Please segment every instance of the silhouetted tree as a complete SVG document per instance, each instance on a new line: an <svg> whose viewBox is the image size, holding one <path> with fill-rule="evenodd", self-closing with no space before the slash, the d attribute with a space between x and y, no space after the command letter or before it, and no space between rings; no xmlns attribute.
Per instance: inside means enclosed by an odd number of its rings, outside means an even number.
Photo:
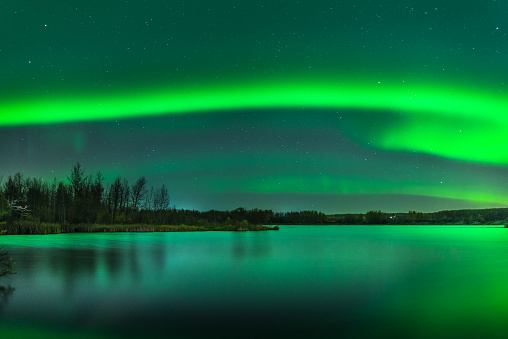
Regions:
<svg viewBox="0 0 508 339"><path fill-rule="evenodd" d="M132 187L131 189L131 193L132 207L136 212L139 208L143 199L144 199L147 192L146 185L147 181L145 177L141 176Z"/></svg>
<svg viewBox="0 0 508 339"><path fill-rule="evenodd" d="M55 177L52 182L49 186L48 191L49 196L50 204L49 208L48 221L55 222L56 222L56 202L57 182Z"/></svg>
<svg viewBox="0 0 508 339"><path fill-rule="evenodd" d="M117 213L117 209L120 203L120 201L122 197L122 187L121 178L117 177L114 182L110 187L111 212L112 217L111 222L115 224L115 221Z"/></svg>
<svg viewBox="0 0 508 339"><path fill-rule="evenodd" d="M104 179L102 174L99 170L96 174L94 182L91 188L91 202L90 207L92 216L95 222L97 221L98 215L102 206L102 197L105 189L103 183Z"/></svg>
<svg viewBox="0 0 508 339"><path fill-rule="evenodd" d="M58 222L62 223L66 223L68 221L67 216L68 218L68 213L70 209L70 205L72 201L72 194L69 187L60 182L57 189L56 194L56 199L55 203L56 207L56 214Z"/></svg>
<svg viewBox="0 0 508 339"><path fill-rule="evenodd" d="M85 180L84 169L82 169L80 163L78 162L73 166L70 177L68 177L72 189L72 193L74 197L74 198L79 197L82 195L83 188L85 183Z"/></svg>
<svg viewBox="0 0 508 339"><path fill-rule="evenodd" d="M154 191L154 187L152 186L151 185L150 190L147 191L147 194L145 200L145 209L150 210L148 211L152 210L153 206Z"/></svg>
<svg viewBox="0 0 508 339"><path fill-rule="evenodd" d="M125 211L129 204L130 194L130 188L128 182L128 180L124 178L122 181L121 190L120 209L121 210L125 212Z"/></svg>
<svg viewBox="0 0 508 339"><path fill-rule="evenodd" d="M71 212L71 221L75 223L84 222L86 211L86 191L88 182L84 170L78 161L73 167L70 175L68 178L70 185L72 197Z"/></svg>
<svg viewBox="0 0 508 339"><path fill-rule="evenodd" d="M132 220L134 221L141 205L141 203L144 199L147 192L146 185L147 181L145 177L143 176L138 179L134 185L132 185L130 192L131 196L132 206Z"/></svg>
<svg viewBox="0 0 508 339"><path fill-rule="evenodd" d="M380 211L370 211L366 213L366 220L367 224L385 224L387 223L389 218L387 214Z"/></svg>
<svg viewBox="0 0 508 339"><path fill-rule="evenodd" d="M48 219L51 214L50 209L51 199L50 192L50 188L47 183L44 182L42 178L34 178L25 180L27 208L31 211L32 217L39 219Z"/></svg>
<svg viewBox="0 0 508 339"><path fill-rule="evenodd" d="M170 199L168 191L164 184L159 188L160 189L155 190L154 196L153 201L154 199L154 209L156 213L158 222L160 224L164 223L164 211L168 209L170 203Z"/></svg>
<svg viewBox="0 0 508 339"><path fill-rule="evenodd" d="M23 175L18 171L13 177L9 176L6 185L4 194L6 199L11 205L15 203L20 204L20 205L26 203L25 186L24 187Z"/></svg>

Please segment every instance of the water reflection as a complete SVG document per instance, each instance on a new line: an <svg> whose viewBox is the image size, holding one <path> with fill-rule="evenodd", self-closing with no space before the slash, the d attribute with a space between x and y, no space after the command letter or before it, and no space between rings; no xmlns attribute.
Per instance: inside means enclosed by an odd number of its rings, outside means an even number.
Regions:
<svg viewBox="0 0 508 339"><path fill-rule="evenodd" d="M165 267L167 262L166 261L167 257L166 252L164 246L158 245L152 245L150 249L150 253L149 255L151 260L151 264L160 272L164 271L164 267Z"/></svg>
<svg viewBox="0 0 508 339"><path fill-rule="evenodd" d="M15 288L13 288L10 284L6 287L0 284L0 315L2 314L4 307L12 296L12 295L15 290Z"/></svg>
<svg viewBox="0 0 508 339"><path fill-rule="evenodd" d="M111 247L81 247L43 248L23 247L15 249L18 273L17 279L21 279L31 286L45 284L51 289L59 285L68 297L73 296L83 288L84 283L98 288L108 286L112 284L124 284L141 277L142 271L140 262L143 258L136 244L132 243L125 248ZM159 249L152 257L151 265L164 266L164 258L155 258L165 254Z"/></svg>
<svg viewBox="0 0 508 339"><path fill-rule="evenodd" d="M130 271L135 280L138 282L141 275L141 271L138 256L137 245L136 247L135 243L131 243L129 247L128 245L126 257Z"/></svg>
<svg viewBox="0 0 508 339"><path fill-rule="evenodd" d="M240 232L232 232L232 255L235 259L256 258L269 257L271 253L271 242L269 237L264 236L260 238L250 233Z"/></svg>
<svg viewBox="0 0 508 339"><path fill-rule="evenodd" d="M120 334L143 338L194 337L324 337L331 332L336 337L375 337L379 330L387 336L402 329L398 321L403 318L409 329L423 331L422 323L432 321L442 323L452 322L466 317L469 307L485 308L491 306L502 314L506 303L497 297L508 275L505 263L508 237L490 233L497 230L435 230L374 228L301 228L278 232L251 233L245 232L194 234L79 235L66 236L65 246L55 240L50 247L21 246L11 249L16 258L18 275L12 277L12 283L17 289L15 294L7 290L1 295L0 308L4 319L39 321L55 326L68 326L79 329L105 330ZM482 303L470 297L482 290ZM427 330L426 337L435 337L433 330ZM44 237L51 240L59 237Z"/></svg>
<svg viewBox="0 0 508 339"><path fill-rule="evenodd" d="M121 273L122 264L124 263L126 258L128 260L129 257L125 257L123 252L116 248L108 248L106 249L102 249L100 255L101 259L104 263L105 267L105 270L111 279L112 281L117 280Z"/></svg>

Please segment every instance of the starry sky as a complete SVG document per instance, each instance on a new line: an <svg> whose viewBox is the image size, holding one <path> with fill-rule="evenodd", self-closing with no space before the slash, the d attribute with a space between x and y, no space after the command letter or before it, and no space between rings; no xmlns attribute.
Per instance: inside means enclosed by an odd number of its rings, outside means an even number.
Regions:
<svg viewBox="0 0 508 339"><path fill-rule="evenodd" d="M299 0L243 1L221 0L183 1L160 0L54 1L5 0L0 5L0 175L4 180L18 171L29 177L64 180L78 160L89 175L100 170L109 183L120 175L131 183L144 174L150 186L166 185L175 208L231 210L238 207L272 209L278 211L318 210L327 213L364 213L370 210L396 212L508 206L508 97L505 91L508 72L508 2L499 0L443 1L307 1Z"/></svg>

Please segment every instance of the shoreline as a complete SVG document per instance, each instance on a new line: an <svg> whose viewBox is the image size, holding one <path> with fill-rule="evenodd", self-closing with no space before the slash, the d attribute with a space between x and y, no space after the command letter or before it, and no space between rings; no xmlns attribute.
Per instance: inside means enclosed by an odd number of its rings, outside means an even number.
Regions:
<svg viewBox="0 0 508 339"><path fill-rule="evenodd" d="M279 226L249 225L245 225L235 226L231 225L217 226L206 226L176 225L159 225L137 224L121 225L115 224L111 225L99 224L64 225L44 223L37 224L31 223L21 224L8 226L3 230L1 235L40 235L57 234L80 233L95 233L118 232L122 233L131 232L137 233L158 232L209 232L218 231L235 232L279 230Z"/></svg>

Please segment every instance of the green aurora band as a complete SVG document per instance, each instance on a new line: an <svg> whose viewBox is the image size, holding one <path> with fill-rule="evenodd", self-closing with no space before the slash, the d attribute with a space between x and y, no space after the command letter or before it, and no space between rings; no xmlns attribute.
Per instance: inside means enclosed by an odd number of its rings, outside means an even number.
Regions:
<svg viewBox="0 0 508 339"><path fill-rule="evenodd" d="M508 165L508 148L505 135L508 125L508 99L502 95L451 85L438 87L431 84L419 86L372 82L368 84L351 81L346 83L307 80L301 81L263 82L179 89L153 90L146 93L125 92L120 94L99 94L62 96L54 99L43 98L37 99L4 101L0 106L2 117L0 127L55 124L128 118L154 115L225 111L250 109L285 108L352 109L389 112L398 116L389 127L369 131L360 137L362 143L387 151L431 154L435 156L457 160L499 165Z"/></svg>
<svg viewBox="0 0 508 339"><path fill-rule="evenodd" d="M416 183L402 180L397 181L393 178L372 180L372 178L348 177L325 175L320 176L280 175L267 178L262 177L252 178L244 178L241 183L230 180L224 180L213 182L215 191L233 192L240 187L241 191L255 193L269 193L284 194L297 192L304 194L323 194L364 195L387 194L419 196L429 196L447 199L459 199L481 203L487 203L506 204L506 193L502 188L485 190L481 185L474 183L464 185L456 182L448 183L438 186L429 182Z"/></svg>

